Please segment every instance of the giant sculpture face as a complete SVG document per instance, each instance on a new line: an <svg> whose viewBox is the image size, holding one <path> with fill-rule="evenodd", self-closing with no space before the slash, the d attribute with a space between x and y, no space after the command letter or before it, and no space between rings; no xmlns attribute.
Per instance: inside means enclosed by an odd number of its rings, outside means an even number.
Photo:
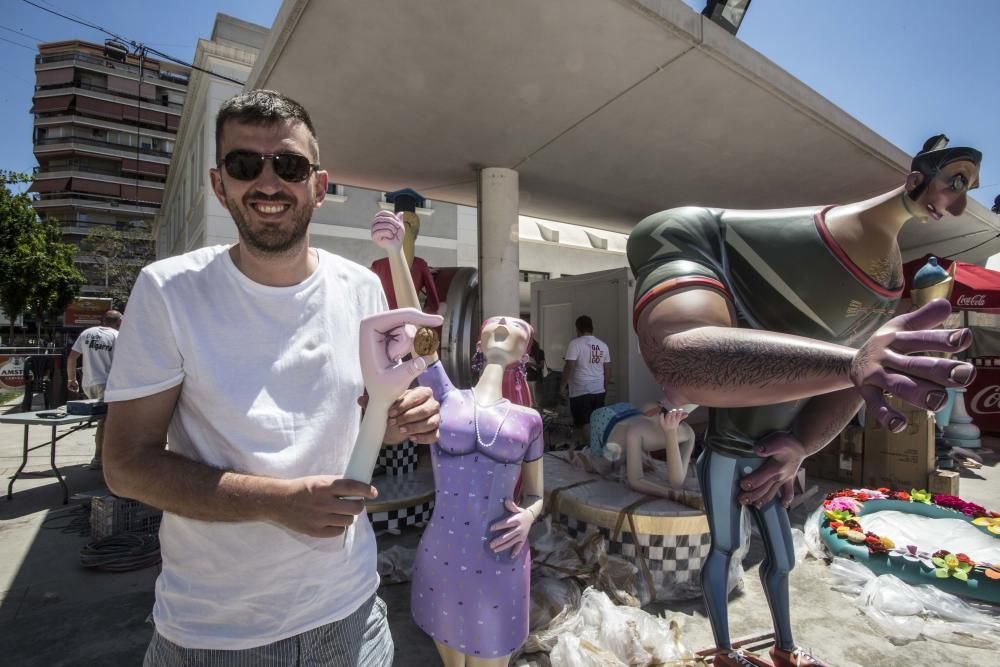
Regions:
<svg viewBox="0 0 1000 667"><path fill-rule="evenodd" d="M979 166L971 161L962 160L948 163L934 176L916 199L907 202L910 213L921 222L925 222L929 219L939 220L946 213L955 216L961 215L967 206L967 191L979 185ZM926 176L920 172L911 172L907 179L906 185L907 193L911 192L924 182Z"/></svg>
<svg viewBox="0 0 1000 667"><path fill-rule="evenodd" d="M520 360L526 352L532 333L531 325L523 320L512 317L495 316L487 319L482 326L480 337L480 344L487 361L501 364L505 366Z"/></svg>

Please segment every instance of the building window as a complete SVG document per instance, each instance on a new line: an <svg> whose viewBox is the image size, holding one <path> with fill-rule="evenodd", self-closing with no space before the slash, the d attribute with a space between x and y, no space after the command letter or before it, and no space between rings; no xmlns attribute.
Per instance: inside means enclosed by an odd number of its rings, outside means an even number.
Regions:
<svg viewBox="0 0 1000 667"><path fill-rule="evenodd" d="M520 282L532 283L538 281L550 279L550 273L546 272L526 271L520 271Z"/></svg>
<svg viewBox="0 0 1000 667"><path fill-rule="evenodd" d="M326 195L327 198L339 202L345 202L347 199L343 185L329 182L327 186Z"/></svg>

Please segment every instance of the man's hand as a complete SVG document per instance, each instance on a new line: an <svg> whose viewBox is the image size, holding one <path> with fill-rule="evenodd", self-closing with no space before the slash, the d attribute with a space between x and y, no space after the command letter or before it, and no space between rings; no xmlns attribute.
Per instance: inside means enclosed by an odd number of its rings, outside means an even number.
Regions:
<svg viewBox="0 0 1000 667"><path fill-rule="evenodd" d="M365 509L365 499L374 499L379 493L371 485L327 475L319 475L287 480L288 493L274 508L272 519L296 531L315 537L334 537L342 534ZM362 498L350 500L345 498Z"/></svg>
<svg viewBox="0 0 1000 667"><path fill-rule="evenodd" d="M938 410L947 399L945 388L969 385L976 373L972 364L944 358L908 355L924 352L939 352L954 354L967 348L973 342L970 329L946 330L934 330L950 315L950 305L946 299L936 299L917 310L894 318L881 327L856 353L851 365L850 378L874 413L879 422L893 432L899 432L906 427L906 419L903 414L889 406L883 395L888 392L917 407L933 411Z"/></svg>
<svg viewBox="0 0 1000 667"><path fill-rule="evenodd" d="M439 439L438 429L440 424L439 405L430 388L422 387L406 390L402 395L389 409L386 434L384 442L397 445L407 439L423 444L432 444Z"/></svg>
<svg viewBox="0 0 1000 667"><path fill-rule="evenodd" d="M402 218L402 214L395 214L388 211L379 211L375 216L371 225L371 238L376 245L384 250L389 251L399 250L402 246L405 233L405 228Z"/></svg>
<svg viewBox="0 0 1000 667"><path fill-rule="evenodd" d="M69 391L76 393L80 392L79 382L75 379L70 379L67 383L67 387Z"/></svg>
<svg viewBox="0 0 1000 667"><path fill-rule="evenodd" d="M795 476L807 454L803 445L791 434L784 432L775 432L763 438L755 449L757 455L769 458L760 468L741 479L740 487L743 491L739 497L739 502L746 505L753 505L759 508L764 506L780 493L781 502L787 509L793 500Z"/></svg>

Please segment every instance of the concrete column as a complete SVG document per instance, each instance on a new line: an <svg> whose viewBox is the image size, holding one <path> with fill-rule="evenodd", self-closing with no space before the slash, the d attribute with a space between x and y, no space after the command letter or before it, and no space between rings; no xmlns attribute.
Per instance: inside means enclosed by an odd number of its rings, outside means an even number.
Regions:
<svg viewBox="0 0 1000 667"><path fill-rule="evenodd" d="M518 205L519 199L518 172L503 168L484 168L479 173L479 279L483 319L496 315L519 316L519 298Z"/></svg>

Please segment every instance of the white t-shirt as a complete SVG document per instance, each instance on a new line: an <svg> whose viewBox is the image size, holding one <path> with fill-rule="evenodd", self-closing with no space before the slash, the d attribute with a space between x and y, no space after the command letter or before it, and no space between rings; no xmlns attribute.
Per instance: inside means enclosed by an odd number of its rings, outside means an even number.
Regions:
<svg viewBox="0 0 1000 667"><path fill-rule="evenodd" d="M82 354L83 370L82 388L96 387L105 385L111 368L115 344L119 331L111 327L99 326L89 328L83 331L74 343L72 350Z"/></svg>
<svg viewBox="0 0 1000 667"><path fill-rule="evenodd" d="M564 356L564 360L576 362L573 374L569 379L569 396L572 397L589 394L599 394L605 392L604 379L605 364L611 361L609 348L605 342L592 335L586 335L571 340Z"/></svg>
<svg viewBox="0 0 1000 667"><path fill-rule="evenodd" d="M143 269L131 294L105 399L112 403L151 395L184 383L168 432L168 450L217 468L280 478L344 473L362 416L355 400L364 392L358 353L360 319L387 309L379 279L366 268L318 249L318 269L301 284L273 288L250 281L232 262L226 246L214 246L160 261ZM160 531L163 566L156 584L155 625L164 638L187 648L242 649L268 644L347 617L375 592L378 585L375 541L370 522L362 515L344 538L313 538L273 522L207 522L165 513Z"/></svg>

